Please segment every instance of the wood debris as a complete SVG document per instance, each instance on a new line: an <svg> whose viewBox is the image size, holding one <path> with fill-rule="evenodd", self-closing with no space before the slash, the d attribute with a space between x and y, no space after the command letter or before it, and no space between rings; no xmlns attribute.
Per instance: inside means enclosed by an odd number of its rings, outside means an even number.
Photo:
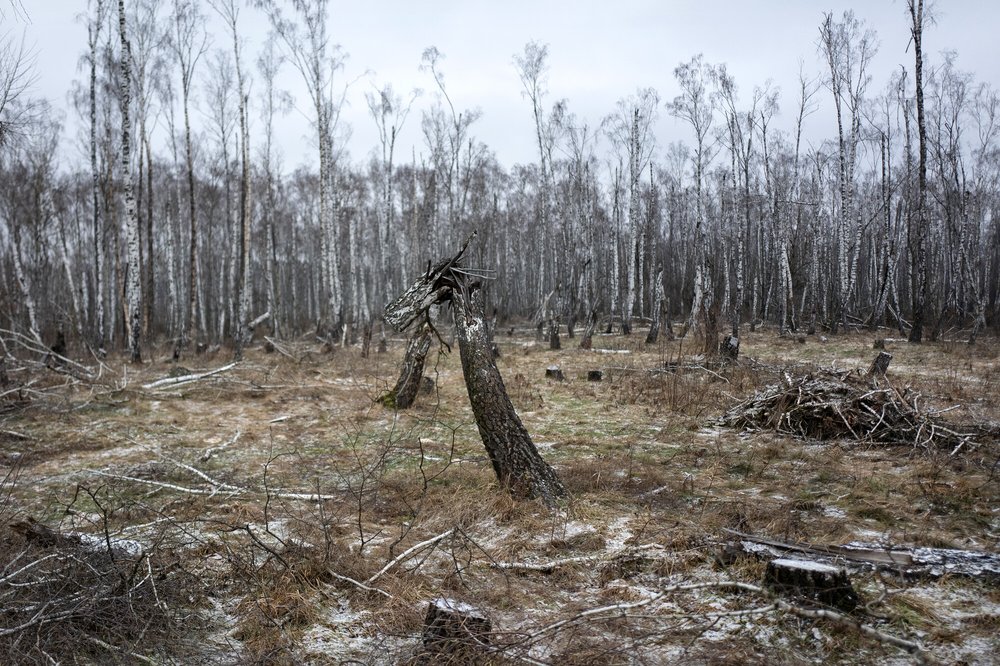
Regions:
<svg viewBox="0 0 1000 666"><path fill-rule="evenodd" d="M806 439L820 440L843 439L949 450L954 454L963 449L969 450L978 447L976 439L983 431L980 427L958 426L945 422L940 416L945 410L936 411L920 405L921 395L907 388L901 391L885 380L874 384L852 372L814 371L801 376L793 376L786 371L779 383L767 386L725 413L720 420L722 425L745 430L770 430Z"/></svg>

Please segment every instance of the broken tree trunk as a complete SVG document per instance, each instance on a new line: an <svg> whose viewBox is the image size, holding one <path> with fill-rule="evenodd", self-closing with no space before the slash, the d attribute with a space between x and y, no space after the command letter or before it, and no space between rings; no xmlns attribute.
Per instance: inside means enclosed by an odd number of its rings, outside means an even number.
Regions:
<svg viewBox="0 0 1000 666"><path fill-rule="evenodd" d="M401 331L426 313L432 305L448 300L452 303L461 360L468 394L481 437L501 486L516 496L542 499L549 507L566 494L565 488L554 471L541 457L514 409L496 364L478 282L469 283L469 278L477 273L460 266L459 261L468 245L468 240L455 256L441 261L426 271L398 298L386 307L384 320Z"/></svg>
<svg viewBox="0 0 1000 666"><path fill-rule="evenodd" d="M464 289L455 289L452 293L455 321L461 359L467 390L480 434L500 483L514 495L531 498L540 498L550 506L566 494L565 488L553 470L541 457L513 407L492 354L482 312L481 291L475 290L470 294Z"/></svg>
<svg viewBox="0 0 1000 666"><path fill-rule="evenodd" d="M407 409L412 405L421 385L424 366L431 342L431 328L426 322L416 328L409 342L405 353L399 378L394 388L378 400L388 407L398 409Z"/></svg>
<svg viewBox="0 0 1000 666"><path fill-rule="evenodd" d="M588 350L592 348L592 338L597 325L597 314L594 310L590 315L587 326L579 344L580 348Z"/></svg>

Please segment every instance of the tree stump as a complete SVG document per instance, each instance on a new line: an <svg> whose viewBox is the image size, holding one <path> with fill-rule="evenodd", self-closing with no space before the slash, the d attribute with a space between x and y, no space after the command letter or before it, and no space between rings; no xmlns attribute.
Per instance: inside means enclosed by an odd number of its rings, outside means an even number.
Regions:
<svg viewBox="0 0 1000 666"><path fill-rule="evenodd" d="M719 354L721 359L725 362L732 363L737 361L739 352L740 343L740 339L733 335L726 335L719 344Z"/></svg>
<svg viewBox="0 0 1000 666"><path fill-rule="evenodd" d="M438 598L429 603L423 626L422 639L425 652L441 655L451 655L457 659L457 655L489 645L492 626L490 619L481 611L467 604L447 598Z"/></svg>
<svg viewBox="0 0 1000 666"><path fill-rule="evenodd" d="M559 325L554 319L549 326L549 348L552 350L561 350L561 344L559 332Z"/></svg>
<svg viewBox="0 0 1000 666"><path fill-rule="evenodd" d="M860 601L844 569L808 560L781 558L768 562L763 584L781 594L805 599L849 613L856 608Z"/></svg>
<svg viewBox="0 0 1000 666"><path fill-rule="evenodd" d="M602 381L603 377L603 370L589 370L587 374L587 380L591 382L598 382Z"/></svg>
<svg viewBox="0 0 1000 666"><path fill-rule="evenodd" d="M873 361L866 375L869 378L884 377L887 371L889 365L893 357L889 352L881 351Z"/></svg>
<svg viewBox="0 0 1000 666"><path fill-rule="evenodd" d="M546 368L545 373L546 378L554 379L560 381L564 381L564 375L561 369L558 365L553 365Z"/></svg>

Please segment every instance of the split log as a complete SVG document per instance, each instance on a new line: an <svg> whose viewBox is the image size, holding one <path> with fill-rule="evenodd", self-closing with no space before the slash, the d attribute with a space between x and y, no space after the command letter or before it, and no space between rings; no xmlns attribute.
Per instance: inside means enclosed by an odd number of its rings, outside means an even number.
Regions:
<svg viewBox="0 0 1000 666"><path fill-rule="evenodd" d="M785 558L780 558L768 562L764 578L764 585L781 594L807 599L846 612L852 612L858 605L860 600L844 569L829 565L808 560Z"/></svg>
<svg viewBox="0 0 1000 666"><path fill-rule="evenodd" d="M565 377L561 369L558 365L553 365L546 368L545 373L546 378L554 379L560 381L564 381Z"/></svg>
<svg viewBox="0 0 1000 666"><path fill-rule="evenodd" d="M429 603L423 626L422 639L425 652L441 655L450 655L457 660L460 654L489 645L492 626L490 619L480 610L467 604L447 598L438 598Z"/></svg>

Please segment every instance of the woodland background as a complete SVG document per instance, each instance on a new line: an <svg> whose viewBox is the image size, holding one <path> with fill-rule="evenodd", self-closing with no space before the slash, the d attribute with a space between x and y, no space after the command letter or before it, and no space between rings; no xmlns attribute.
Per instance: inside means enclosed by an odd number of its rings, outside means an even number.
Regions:
<svg viewBox="0 0 1000 666"><path fill-rule="evenodd" d="M32 50L13 31L5 34L0 59L0 316L5 327L53 344L64 338L95 350L128 349L137 360L151 340L243 347L259 324L280 338L312 334L343 343L381 333L381 307L430 262L451 254L472 231L478 232L469 261L496 274L488 297L499 318L547 319L570 328L592 320L628 333L634 320L678 322L707 333L774 323L780 332L892 326L916 342L955 329L972 341L984 327L996 327L1000 291L998 94L956 66L953 52L923 54L921 37L930 20L920 0L900 6L899 30L910 33L912 65L894 73L885 89L870 86L878 38L855 14L824 15L795 91L735 81L725 66L698 55L675 66L670 99L649 87L614 102L601 122L588 124L573 114L572 100L553 100L547 91L548 48L532 42L514 57L512 75L520 75L537 138L537 161L505 168L475 134L481 110L456 108L447 89L444 54L429 46L421 62L433 83L431 109L410 114L417 92L400 92L387 85L366 95L381 142L360 162L347 153L339 113L345 88L327 0L240 3L235 0L91 0L80 20L88 45L72 102L87 131L70 147L48 102L33 96ZM294 75L306 83L317 167L283 171L272 128L290 106L280 80ZM254 59L246 52L240 25L251 14L267 17L274 34ZM837 119L822 143L801 140L816 107L833 100ZM671 114L690 127L690 138L658 144L649 127L660 114ZM420 125L423 149L399 155L395 141L405 125ZM221 16L227 33L206 35L207 14Z"/></svg>

